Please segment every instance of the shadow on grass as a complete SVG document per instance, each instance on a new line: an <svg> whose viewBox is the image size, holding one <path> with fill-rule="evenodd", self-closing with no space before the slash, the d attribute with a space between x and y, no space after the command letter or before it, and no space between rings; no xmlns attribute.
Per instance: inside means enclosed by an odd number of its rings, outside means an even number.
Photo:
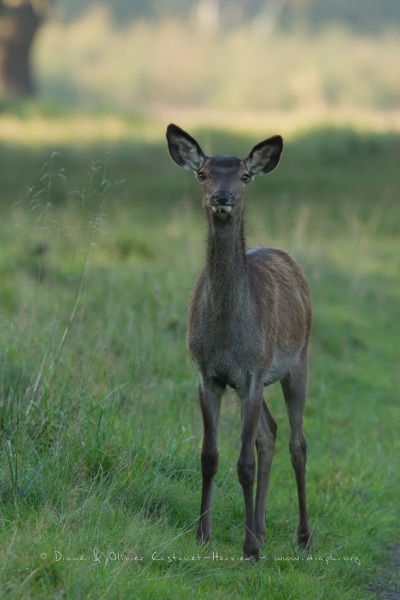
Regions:
<svg viewBox="0 0 400 600"><path fill-rule="evenodd" d="M149 200L155 206L179 202L184 188L194 190L196 182L186 183L169 158L163 131L159 131L161 143L150 143L137 140L94 144L46 146L30 147L0 142L0 159L2 166L0 177L2 192L0 209L5 209L26 195L28 190L47 190L49 178L51 182L50 200L55 206L67 202L70 191L82 189L82 181L92 181L92 196L101 184L122 182L117 197L127 203L134 201L137 206L142 202L147 209ZM323 128L311 130L287 142L280 166L271 178L267 178L269 193L286 193L294 199L306 197L313 202L333 202L337 204L348 200L349 193L357 196L356 201L362 202L371 209L384 193L395 193L399 186L398 161L400 154L400 134L358 132L348 128ZM258 140L253 137L206 130L190 132L201 142L211 138L214 153L234 154L244 158ZM265 132L261 137L268 137L272 132Z"/></svg>

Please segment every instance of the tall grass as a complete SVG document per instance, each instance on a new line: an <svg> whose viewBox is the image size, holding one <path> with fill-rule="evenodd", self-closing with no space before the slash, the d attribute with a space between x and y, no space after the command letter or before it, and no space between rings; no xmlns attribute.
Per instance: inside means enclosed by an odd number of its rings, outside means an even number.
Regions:
<svg viewBox="0 0 400 600"><path fill-rule="evenodd" d="M235 474L240 430L238 405L230 393L223 401L220 444L221 461L214 506L214 540L211 547L199 548L194 539L199 503L201 423L196 397L196 376L185 352L186 309L190 290L204 259L202 211L194 177L176 172L167 155L161 135L150 143L142 127L136 129L135 142L120 142L111 153L109 145L42 147L36 150L19 144L3 146L1 221L3 251L0 258L1 304L0 337L1 535L0 595L12 598L198 598L368 598L395 585L390 549L398 542L396 459L399 452L397 334L399 287L398 136L330 129L289 137L281 167L269 178L261 178L248 191L246 215L250 243L281 247L291 252L304 267L313 293L314 321L310 358L310 385L305 425L309 448L308 477L311 521L317 543L311 554L300 553L295 545L296 511L295 485L287 449L288 426L280 391L274 387L266 393L279 428L267 513L268 540L258 566L240 562L243 521L241 491ZM258 138L210 131L197 132L216 152L246 153Z"/></svg>

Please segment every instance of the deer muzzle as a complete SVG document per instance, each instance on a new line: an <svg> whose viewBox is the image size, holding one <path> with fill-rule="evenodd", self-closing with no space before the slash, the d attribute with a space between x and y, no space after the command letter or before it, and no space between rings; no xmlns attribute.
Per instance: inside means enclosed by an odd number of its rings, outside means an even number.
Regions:
<svg viewBox="0 0 400 600"><path fill-rule="evenodd" d="M234 204L234 196L230 192L226 192L216 192L210 197L209 205L212 211L218 216L226 217L232 211Z"/></svg>

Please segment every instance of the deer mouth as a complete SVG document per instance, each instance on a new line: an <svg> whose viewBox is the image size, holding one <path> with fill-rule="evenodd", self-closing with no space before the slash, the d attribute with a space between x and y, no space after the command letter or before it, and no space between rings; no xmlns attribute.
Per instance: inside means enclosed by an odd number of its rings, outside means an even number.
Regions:
<svg viewBox="0 0 400 600"><path fill-rule="evenodd" d="M211 208L213 212L217 216L224 218L226 218L232 210L232 205L223 205L220 204L216 205L211 205Z"/></svg>

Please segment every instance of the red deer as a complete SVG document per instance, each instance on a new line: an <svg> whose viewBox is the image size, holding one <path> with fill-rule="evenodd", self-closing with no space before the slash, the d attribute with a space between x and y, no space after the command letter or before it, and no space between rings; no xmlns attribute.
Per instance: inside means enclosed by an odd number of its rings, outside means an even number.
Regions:
<svg viewBox="0 0 400 600"><path fill-rule="evenodd" d="M182 168L194 171L202 187L204 208L207 222L207 253L206 264L193 290L189 310L187 341L190 354L199 372L198 389L204 432L201 456L202 486L201 506L197 537L201 543L211 540L211 512L213 485L218 466L218 437L221 397L227 385L235 390L240 400L242 425L241 444L237 467L238 479L243 489L245 512L245 533L243 549L245 557L259 559L259 546L266 538L265 511L270 472L274 451L277 426L263 398L263 387L279 381L283 391L290 427L289 448L297 486L300 519L297 535L299 545L306 548L311 542L306 499L306 440L303 433L303 420L307 383L307 350L312 318L308 284L298 264L286 252L268 248L246 249L243 214L245 187L258 175L269 173L278 165L283 147L281 136L273 136L256 145L245 159L222 155L207 157L195 139L176 125L170 124L167 130L168 147L172 159ZM255 447L257 452L257 486L254 504L253 491L256 475Z"/></svg>

